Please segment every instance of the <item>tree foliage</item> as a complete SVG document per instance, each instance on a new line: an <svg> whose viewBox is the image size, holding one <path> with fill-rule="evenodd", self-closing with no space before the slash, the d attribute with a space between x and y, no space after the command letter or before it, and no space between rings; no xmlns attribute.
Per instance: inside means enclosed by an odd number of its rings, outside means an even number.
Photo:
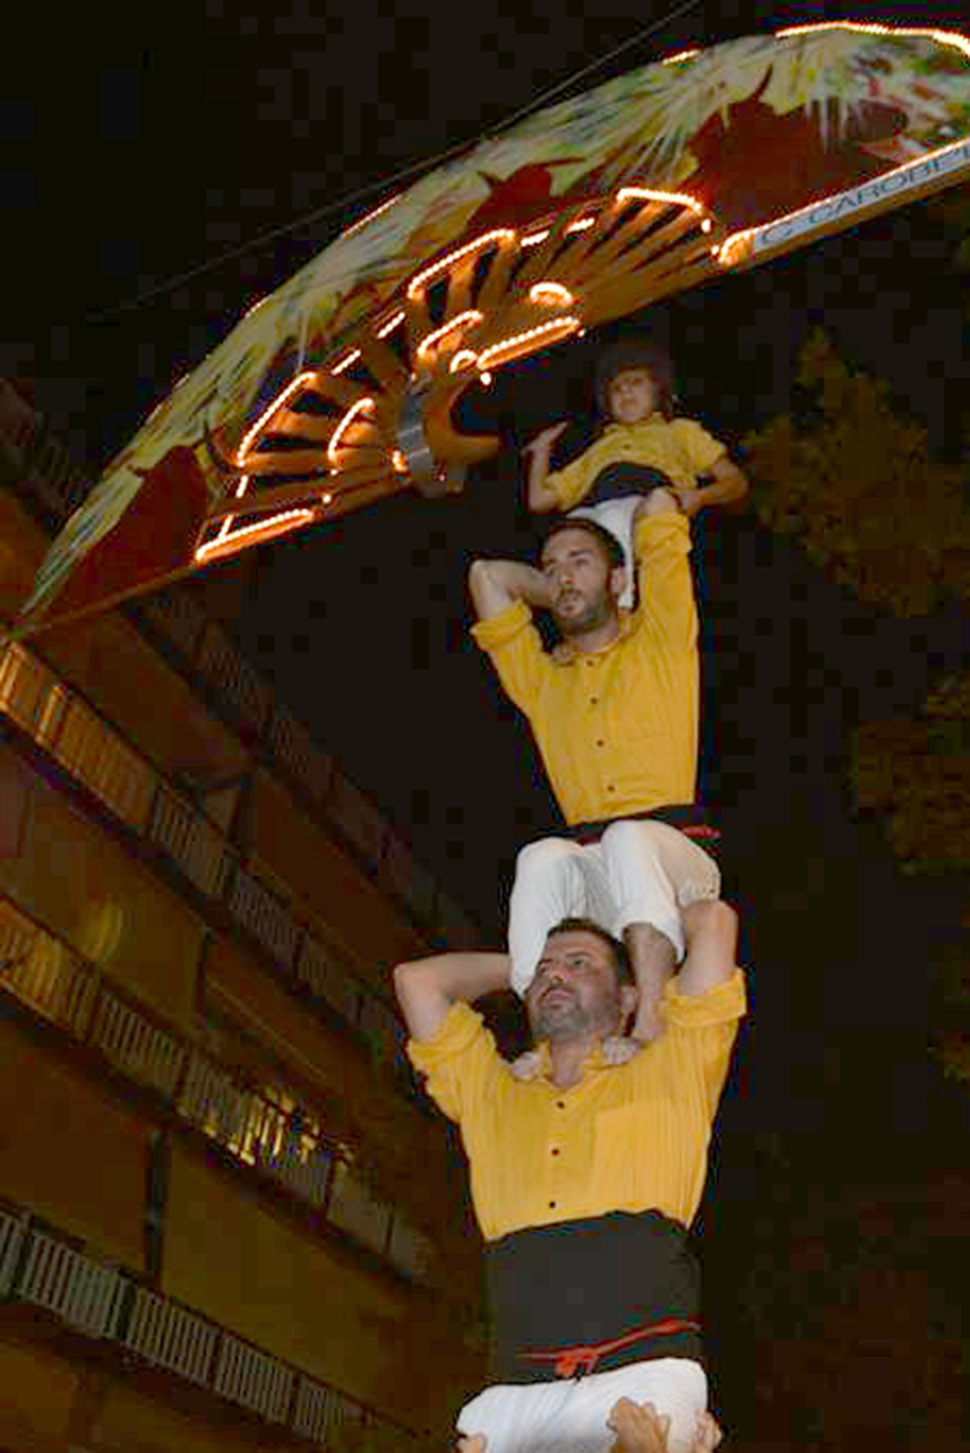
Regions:
<svg viewBox="0 0 970 1453"><path fill-rule="evenodd" d="M893 403L888 385L851 368L837 353L825 333L815 332L802 348L798 376L804 404L799 411L775 419L746 441L758 517L773 531L798 537L813 562L868 603L903 618L926 616L946 598L970 604L970 518L968 483L959 467L930 457L925 428ZM965 874L970 890L970 674L969 670L937 684L915 719L865 723L856 731L852 751L853 787L858 808L883 814L892 848L908 872ZM970 1082L970 932L944 973L949 1010L939 1035L945 1072ZM963 201L970 227L970 200Z"/></svg>
<svg viewBox="0 0 970 1453"><path fill-rule="evenodd" d="M970 598L970 516L965 507L961 470L929 457L925 428L893 406L887 383L849 369L823 332L815 332L802 349L797 377L807 404L800 414L780 416L746 441L758 514L773 531L800 536L811 558L867 601L907 618L927 614L945 593Z"/></svg>
<svg viewBox="0 0 970 1453"><path fill-rule="evenodd" d="M954 241L953 266L958 272L970 273L970 184L946 190L930 201L929 207L936 215L941 225Z"/></svg>

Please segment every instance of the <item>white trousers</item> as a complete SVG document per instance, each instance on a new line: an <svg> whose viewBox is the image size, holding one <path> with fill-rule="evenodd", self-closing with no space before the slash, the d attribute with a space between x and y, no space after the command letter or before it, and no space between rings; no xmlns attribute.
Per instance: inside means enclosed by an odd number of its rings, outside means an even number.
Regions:
<svg viewBox="0 0 970 1453"><path fill-rule="evenodd" d="M569 515L589 518L610 532L622 547L627 575L627 583L619 599L619 605L626 609L632 608L635 594L636 567L633 536L633 515L645 496L637 494L618 497L590 506L581 506L570 511Z"/></svg>
<svg viewBox="0 0 970 1453"><path fill-rule="evenodd" d="M685 951L681 910L696 901L720 897L720 873L712 857L679 830L656 820L618 820L606 827L599 842L585 846L566 839L548 838L529 844L519 852L509 909L509 946L512 986L522 996L532 979L550 930L565 917L587 917L619 939L630 924L648 923L671 940L679 962Z"/></svg>
<svg viewBox="0 0 970 1453"><path fill-rule="evenodd" d="M701 1364L681 1357L640 1362L573 1380L560 1380L524 1385L490 1386L463 1407L456 1422L460 1435L485 1434L487 1453L606 1453L616 1438L605 1422L619 1398L626 1397L639 1404L651 1402L659 1414L670 1415L669 1453L690 1453L695 1437L697 1416L707 1407L707 1379Z"/></svg>

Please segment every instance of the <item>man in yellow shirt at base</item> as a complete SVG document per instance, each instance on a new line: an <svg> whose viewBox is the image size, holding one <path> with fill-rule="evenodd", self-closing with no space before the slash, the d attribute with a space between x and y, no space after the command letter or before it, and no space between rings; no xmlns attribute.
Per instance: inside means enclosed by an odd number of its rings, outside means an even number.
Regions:
<svg viewBox="0 0 970 1453"><path fill-rule="evenodd" d="M670 1418L670 1453L689 1453L707 1395L699 1338L697 1273L685 1239L703 1190L710 1134L744 1002L743 977L735 965L737 917L723 902L700 902L684 911L687 956L678 977L667 984L659 1010L665 1030L655 1043L639 1048L620 1036L638 998L623 946L593 923L572 919L552 930L524 999L537 1049L513 1066L504 1061L470 1000L510 985L506 955L455 953L402 965L395 972L396 990L410 1031L409 1054L442 1111L459 1124L470 1167L474 1207L486 1244L486 1270L491 1329L491 1385L463 1408L457 1426L465 1436L485 1435L487 1453L606 1453L613 1441L608 1419L623 1398Z"/></svg>
<svg viewBox="0 0 970 1453"><path fill-rule="evenodd" d="M626 580L621 545L590 519L563 518L548 534L538 568L515 561L477 560L468 579L478 618L472 634L488 655L507 694L527 717L570 834L528 845L519 855L508 917L512 986L521 994L526 991L550 927L565 916L587 916L626 942L641 998L633 1034L646 1042L660 1032L658 1005L663 986L684 953L680 914L690 903L719 897L721 879L714 859L692 836L707 831L695 808L699 699L698 623L689 561L690 525L669 490L656 489L635 507L634 536L640 601L632 612L618 606ZM530 608L549 608L563 640L553 652L544 651Z"/></svg>

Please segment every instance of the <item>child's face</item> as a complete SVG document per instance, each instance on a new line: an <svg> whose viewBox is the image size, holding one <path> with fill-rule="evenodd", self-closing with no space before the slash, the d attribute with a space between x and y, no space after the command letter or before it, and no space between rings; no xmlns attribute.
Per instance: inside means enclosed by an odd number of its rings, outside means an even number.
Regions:
<svg viewBox="0 0 970 1453"><path fill-rule="evenodd" d="M635 424L649 417L657 408L657 389L649 370L645 368L626 369L615 375L609 382L607 396L610 413L616 422L628 425Z"/></svg>

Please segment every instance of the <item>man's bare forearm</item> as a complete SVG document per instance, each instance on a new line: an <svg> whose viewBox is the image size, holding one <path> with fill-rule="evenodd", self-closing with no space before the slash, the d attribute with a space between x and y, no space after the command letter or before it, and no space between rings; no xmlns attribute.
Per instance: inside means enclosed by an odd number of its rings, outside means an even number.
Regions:
<svg viewBox="0 0 970 1453"><path fill-rule="evenodd" d="M504 560L477 560L472 563L469 573L469 588L476 611L480 619L486 619L501 613L518 599L538 609L546 609L550 604L549 587L541 571L523 562Z"/></svg>
<svg viewBox="0 0 970 1453"><path fill-rule="evenodd" d="M486 994L506 989L510 987L510 961L507 954L456 952L401 964L394 971L395 991L410 1033L416 1039L428 1038L436 1032L451 1005L456 1002L472 1002Z"/></svg>

